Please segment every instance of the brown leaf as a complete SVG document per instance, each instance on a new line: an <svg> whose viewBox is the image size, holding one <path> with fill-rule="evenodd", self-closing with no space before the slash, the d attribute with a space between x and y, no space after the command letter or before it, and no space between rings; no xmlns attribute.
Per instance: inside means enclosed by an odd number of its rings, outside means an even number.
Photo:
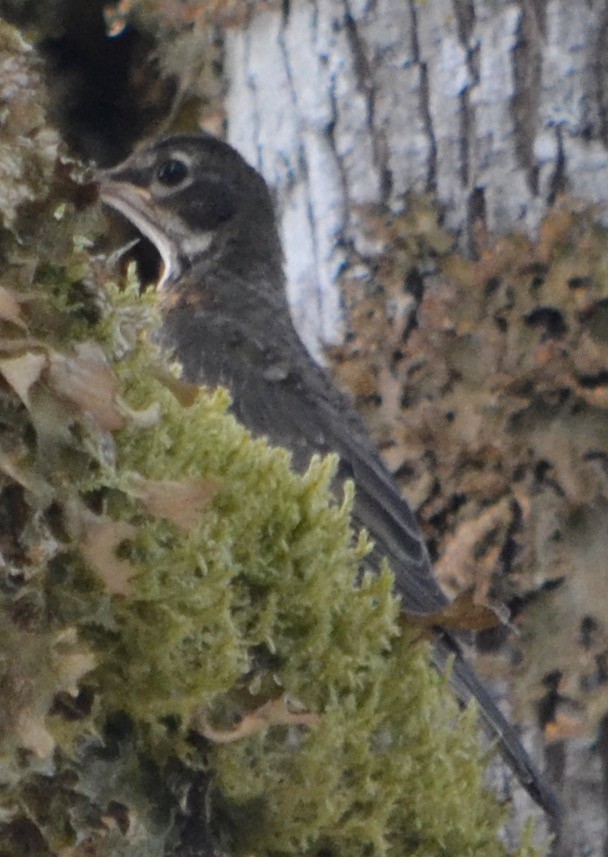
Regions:
<svg viewBox="0 0 608 857"><path fill-rule="evenodd" d="M579 397L595 408L608 409L608 386L605 385L592 388L587 388L577 385L576 392Z"/></svg>
<svg viewBox="0 0 608 857"><path fill-rule="evenodd" d="M472 588L465 591L441 610L423 614L409 611L402 611L407 620L423 628L434 628L438 627L448 630L471 631L479 631L491 629L508 622L508 615L506 608L494 607L486 603L480 603L475 600L475 590Z"/></svg>
<svg viewBox="0 0 608 857"><path fill-rule="evenodd" d="M231 730L216 729L207 723L203 715L199 715L195 728L205 737L214 743L222 744L231 743L253 735L274 725L304 725L312 728L318 725L321 717L316 713L303 711L293 711L289 706L286 695L277 699L269 701L254 711L245 715L237 726Z"/></svg>
<svg viewBox="0 0 608 857"><path fill-rule="evenodd" d="M21 356L24 352L37 351L46 351L46 346L44 342L30 337L18 338L5 338L0 338L0 353L8 355L16 355Z"/></svg>
<svg viewBox="0 0 608 857"><path fill-rule="evenodd" d="M0 359L0 372L26 406L30 408L30 391L32 387L39 379L47 363L47 358L44 354L39 352L28 351L18 356Z"/></svg>
<svg viewBox="0 0 608 857"><path fill-rule="evenodd" d="M59 353L52 353L47 374L48 383L55 392L74 403L84 412L91 413L103 430L112 431L120 429L125 424L125 419L116 405L116 398L118 383L113 373L103 362L81 355L67 357Z"/></svg>
<svg viewBox="0 0 608 857"><path fill-rule="evenodd" d="M155 378L165 387L170 391L182 407L189 407L195 403L201 391L201 387L197 385L189 383L163 368L159 366L153 373Z"/></svg>
<svg viewBox="0 0 608 857"><path fill-rule="evenodd" d="M181 480L167 481L148 480L138 474L129 474L129 490L132 495L140 499L151 515L169 520L183 532L189 532L200 522L201 516L218 489L219 484L199 477L185 477Z"/></svg>

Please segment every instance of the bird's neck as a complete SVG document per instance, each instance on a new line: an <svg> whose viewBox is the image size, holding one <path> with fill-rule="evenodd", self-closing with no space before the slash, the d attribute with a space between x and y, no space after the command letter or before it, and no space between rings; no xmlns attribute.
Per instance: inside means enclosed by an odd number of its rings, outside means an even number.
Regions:
<svg viewBox="0 0 608 857"><path fill-rule="evenodd" d="M187 379L199 383L232 385L231 372L242 360L250 365L262 367L274 359L274 353L285 351L285 343L290 342L293 360L299 355L301 343L294 330L286 297L282 267L253 265L247 270L229 270L225 265L217 266L206 263L186 269L178 280L165 282L162 290L161 305L163 324L160 338L182 365Z"/></svg>
<svg viewBox="0 0 608 857"><path fill-rule="evenodd" d="M180 266L179 276L166 278L161 285L161 307L165 312L178 308L189 308L193 315L203 317L210 313L227 320L231 318L241 321L245 318L257 328L266 329L267 320L290 316L286 295L284 273L281 265L271 264L264 260L250 259L246 265L237 260L235 264L227 265L225 260L217 261L211 258L189 264L185 263Z"/></svg>

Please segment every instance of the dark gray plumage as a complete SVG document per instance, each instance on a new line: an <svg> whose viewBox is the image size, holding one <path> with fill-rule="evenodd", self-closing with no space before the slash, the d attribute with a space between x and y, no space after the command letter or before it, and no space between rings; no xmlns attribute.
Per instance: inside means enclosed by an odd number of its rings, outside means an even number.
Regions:
<svg viewBox="0 0 608 857"><path fill-rule="evenodd" d="M408 611L427 612L439 610L448 602L435 580L417 522L386 467L382 463L357 413L306 351L292 323L286 298L281 249L270 196L264 180L232 147L206 134L166 138L136 152L123 164L100 176L102 199L127 217L157 247L165 266L159 286L165 295L161 339L183 365L184 375L190 382L227 386L233 398L232 412L254 433L267 435L271 441L292 451L295 468L304 469L314 453L338 452L340 461L337 483L353 478L356 486L354 514L356 523L369 531L376 545L370 560L375 565L386 555L395 573L395 585ZM530 761L517 736L461 654L458 644L448 634L437 632L435 659L440 668L450 653L454 653L453 685L463 703L475 696L487 729L498 738L503 755L533 798L554 816L559 811L555 797Z"/></svg>

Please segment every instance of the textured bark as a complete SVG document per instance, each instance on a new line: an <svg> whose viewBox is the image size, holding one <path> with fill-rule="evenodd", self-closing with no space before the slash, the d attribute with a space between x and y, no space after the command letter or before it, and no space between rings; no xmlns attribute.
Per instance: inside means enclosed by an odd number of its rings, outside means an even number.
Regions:
<svg viewBox="0 0 608 857"><path fill-rule="evenodd" d="M590 202L603 203L608 175L608 105L604 43L608 22L606 4L566 0L509 2L366 0L300 0L254 17L248 28L227 34L226 69L230 83L227 104L230 140L258 167L277 190L295 310L308 341L336 341L340 305L332 286L352 244L360 253L370 249L357 221L356 206L372 203L401 208L406 193L432 192L444 207L447 225L460 233L463 247L474 251L479 219L492 236L520 228L534 231L547 208L563 190Z"/></svg>
<svg viewBox="0 0 608 857"><path fill-rule="evenodd" d="M229 81L227 104L229 139L262 171L277 193L294 314L302 334L315 354L322 355L322 344L339 342L345 328L338 285L341 273L372 283L386 242L369 226L369 210L401 212L410 192L431 194L443 207L447 227L458 235L461 251L475 257L491 239L519 229L535 236L542 218L563 192L590 203L604 204L608 175L608 105L605 49L608 15L606 3L571 0L500 2L473 0L406 2L399 0L301 0L255 15L246 28L226 35L225 65ZM566 819L554 852L563 855L603 855L607 849L605 737L598 741L594 731L545 747L534 723L525 728L534 753L543 755L551 775L562 791ZM605 611L605 582L599 578L596 587ZM516 798L523 814L530 805Z"/></svg>

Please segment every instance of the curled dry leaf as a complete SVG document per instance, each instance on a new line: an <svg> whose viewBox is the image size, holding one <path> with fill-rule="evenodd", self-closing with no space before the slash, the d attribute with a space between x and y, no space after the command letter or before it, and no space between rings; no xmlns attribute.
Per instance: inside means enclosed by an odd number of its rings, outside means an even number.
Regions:
<svg viewBox="0 0 608 857"><path fill-rule="evenodd" d="M5 651L5 669L2 676L2 718L4 728L13 733L17 745L28 750L40 759L48 759L55 748L55 741L47 726L47 717L57 693L66 692L74 697L78 692L78 683L83 676L95 667L95 659L92 653L79 637L76 628L68 627L53 635L31 633L20 629L8 622L6 626Z"/></svg>
<svg viewBox="0 0 608 857"><path fill-rule="evenodd" d="M91 414L104 431L116 431L125 425L125 417L116 402L118 387L117 380L105 362L102 351L81 345L77 354L68 356L55 351L42 350L34 340L10 340L2 344L2 350L7 356L0 358L0 373L27 407L31 409L31 389L39 381L44 380L54 393L76 405L80 410Z"/></svg>
<svg viewBox="0 0 608 857"><path fill-rule="evenodd" d="M0 372L19 397L26 407L30 408L30 392L33 385L39 380L47 362L46 354L36 351L28 351L13 357L5 357L0 360Z"/></svg>
<svg viewBox="0 0 608 857"><path fill-rule="evenodd" d="M442 628L446 630L469 631L475 632L492 629L502 624L507 624L509 616L506 607L497 606L495 607L487 603L481 603L475 600L476 590L472 587L462 593L455 599L441 610L427 613L418 613L407 611L402 611L407 621L425 629Z"/></svg>
<svg viewBox="0 0 608 857"><path fill-rule="evenodd" d="M274 725L302 725L314 728L320 723L320 716L313 712L295 711L290 708L288 698L284 695L277 699L271 700L252 712L246 714L235 728L230 730L215 729L205 719L204 715L199 715L195 728L205 737L214 743L222 744L231 743L253 735Z"/></svg>
<svg viewBox="0 0 608 857"><path fill-rule="evenodd" d="M0 338L0 352L4 355L16 355L20 356L25 352L35 351L42 352L46 352L46 347L44 343L37 339L29 337L16 337L12 338L8 337Z"/></svg>
<svg viewBox="0 0 608 857"><path fill-rule="evenodd" d="M135 426L142 429L150 428L158 424L161 417L161 410L159 402L155 401L145 408L140 410L135 410L131 408L119 397L116 398L116 406L120 414Z"/></svg>
<svg viewBox="0 0 608 857"><path fill-rule="evenodd" d="M146 479L138 474L134 473L129 476L129 493L141 500L148 512L155 517L171 520L182 532L189 532L200 522L201 516L218 489L218 483L198 477L185 477L181 480L167 481L157 481Z"/></svg>
<svg viewBox="0 0 608 857"><path fill-rule="evenodd" d="M67 356L55 352L50 355L47 377L48 383L55 392L74 403L84 412L91 413L104 431L116 431L125 425L125 419L115 403L118 385L117 379L105 363L85 355Z"/></svg>
<svg viewBox="0 0 608 857"><path fill-rule="evenodd" d="M593 388L586 388L580 385L576 385L576 394L592 407L608 410L608 388L604 386Z"/></svg>

